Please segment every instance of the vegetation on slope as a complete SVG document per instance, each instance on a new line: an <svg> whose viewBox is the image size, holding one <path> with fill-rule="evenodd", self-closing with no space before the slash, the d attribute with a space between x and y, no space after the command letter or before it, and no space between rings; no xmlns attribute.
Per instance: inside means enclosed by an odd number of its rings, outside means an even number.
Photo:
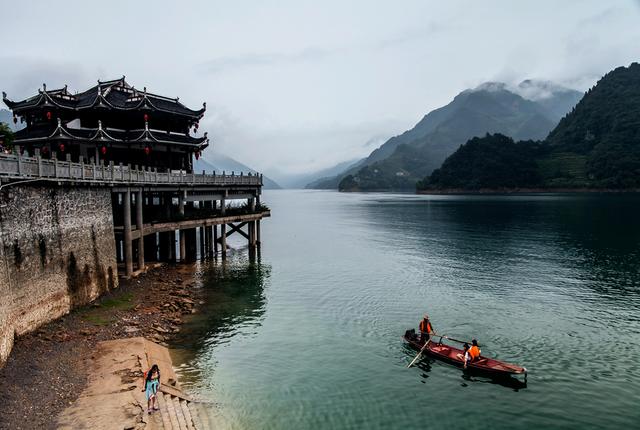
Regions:
<svg viewBox="0 0 640 430"><path fill-rule="evenodd" d="M447 159L441 168L418 184L418 189L433 189L462 188L474 190L480 187L499 188L513 188L534 186L536 177L541 187L552 188L632 189L640 188L640 64L634 63L627 67L620 67L608 73L592 88L569 114L564 117L543 143L535 144L525 142L509 144L496 144L494 136L471 140ZM534 176L529 171L524 175L532 181L525 181L519 169L525 166L518 164L518 170L513 170L509 163L522 161L512 151L517 147L524 158L531 157L528 163L536 165ZM483 165L488 162L500 173L489 182L484 169L468 169L469 163Z"/></svg>

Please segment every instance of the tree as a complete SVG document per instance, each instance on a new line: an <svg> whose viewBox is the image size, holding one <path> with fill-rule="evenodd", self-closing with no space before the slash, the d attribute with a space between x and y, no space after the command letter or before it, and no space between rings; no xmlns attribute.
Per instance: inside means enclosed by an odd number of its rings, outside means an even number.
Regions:
<svg viewBox="0 0 640 430"><path fill-rule="evenodd" d="M13 149L14 136L12 131L8 125L0 122L0 144L3 149Z"/></svg>

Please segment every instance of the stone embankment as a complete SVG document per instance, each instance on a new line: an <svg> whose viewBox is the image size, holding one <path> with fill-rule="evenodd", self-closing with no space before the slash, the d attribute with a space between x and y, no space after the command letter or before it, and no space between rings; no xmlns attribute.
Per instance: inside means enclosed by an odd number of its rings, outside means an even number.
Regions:
<svg viewBox="0 0 640 430"><path fill-rule="evenodd" d="M68 408L77 403L82 396L91 397L89 390L94 377L103 374L103 364L100 360L104 341L142 337L163 345L179 332L184 317L196 312L203 298L199 275L193 265L181 265L176 267L164 266L158 267L133 279L122 280L119 288L111 291L93 303L76 309L69 314L18 338L5 366L0 372L0 429L58 429L57 419ZM141 379L137 376L146 362L142 362L136 369L121 374L122 389L127 390L135 384L126 380L133 379L138 386L136 394L145 395L141 391ZM140 408L130 405L129 411L138 413ZM132 356L122 360L134 363ZM143 420L136 424L148 424ZM95 399L101 398L96 394Z"/></svg>

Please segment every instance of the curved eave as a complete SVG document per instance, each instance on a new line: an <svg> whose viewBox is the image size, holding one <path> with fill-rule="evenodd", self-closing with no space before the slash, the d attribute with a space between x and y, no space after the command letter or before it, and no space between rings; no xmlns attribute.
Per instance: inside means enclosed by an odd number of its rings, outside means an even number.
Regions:
<svg viewBox="0 0 640 430"><path fill-rule="evenodd" d="M11 100L7 98L3 98L4 103L15 113L17 113L23 110L39 106L45 98L42 93L37 96L34 96L30 101L29 99L17 102Z"/></svg>

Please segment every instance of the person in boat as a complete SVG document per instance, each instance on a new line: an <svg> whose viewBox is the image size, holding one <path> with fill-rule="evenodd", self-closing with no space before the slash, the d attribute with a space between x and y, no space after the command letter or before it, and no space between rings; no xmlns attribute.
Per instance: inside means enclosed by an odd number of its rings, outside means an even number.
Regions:
<svg viewBox="0 0 640 430"><path fill-rule="evenodd" d="M429 340L432 334L436 334L435 333L429 319L429 315L425 314L423 319L419 322L419 329L421 334L420 341L423 344Z"/></svg>
<svg viewBox="0 0 640 430"><path fill-rule="evenodd" d="M463 345L463 353L461 354L459 353L456 355L458 359L462 360L464 364L462 367L466 369L467 365L471 358L469 352L470 347L468 343L465 342Z"/></svg>
<svg viewBox="0 0 640 430"><path fill-rule="evenodd" d="M480 350L476 339L474 339L473 338L471 347L469 349L469 354L470 358L468 362L466 362L467 364L476 361L480 358L481 350Z"/></svg>

